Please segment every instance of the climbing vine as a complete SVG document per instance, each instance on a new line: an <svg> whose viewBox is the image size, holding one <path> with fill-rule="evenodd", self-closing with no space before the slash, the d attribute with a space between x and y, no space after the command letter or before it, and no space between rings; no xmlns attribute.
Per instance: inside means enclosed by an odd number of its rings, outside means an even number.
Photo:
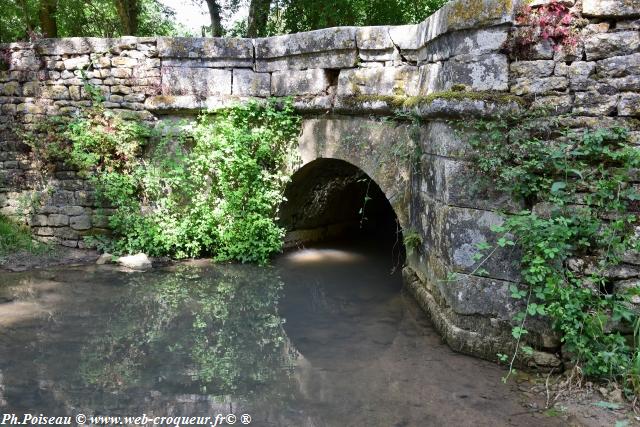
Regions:
<svg viewBox="0 0 640 427"><path fill-rule="evenodd" d="M63 161L90 179L103 206L110 208L108 220L112 236L96 236L90 240L104 250L119 253L131 253L142 251L153 256L169 256L181 258L211 255L218 259L265 263L272 254L280 249L284 230L276 224L277 209L282 201L284 186L288 181L293 146L299 133L300 119L295 115L291 101L250 102L211 113L202 114L191 126L154 128L143 122L126 120L104 108L99 93L90 92L95 104L78 118L45 123L25 137L37 156L50 165Z"/></svg>
<svg viewBox="0 0 640 427"><path fill-rule="evenodd" d="M511 285L511 297L523 301L524 309L515 316L512 334L517 343L514 356L498 355L513 368L517 355L527 356L533 349L523 344L528 333L529 318L548 317L562 337L563 348L585 375L623 382L629 395L640 393L640 343L638 334L640 319L637 307L632 304L632 298L640 293L638 288L613 281L624 276L622 261L640 248L637 232L640 194L634 181L640 164L640 151L629 143L629 131L621 128L586 130L563 130L560 118L552 118L538 111L477 121L464 127L472 137L470 143L477 152L476 167L502 190L510 193L522 202L526 209L506 217L503 224L492 229L498 236L496 247L518 245L522 250L522 285ZM483 258L494 247L484 242L479 248L478 258Z"/></svg>

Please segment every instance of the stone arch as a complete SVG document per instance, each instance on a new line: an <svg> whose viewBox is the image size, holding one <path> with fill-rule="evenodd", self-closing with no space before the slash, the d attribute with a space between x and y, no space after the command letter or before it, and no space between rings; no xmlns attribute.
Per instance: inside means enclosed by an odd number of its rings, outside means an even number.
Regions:
<svg viewBox="0 0 640 427"><path fill-rule="evenodd" d="M402 252L401 224L398 217L385 192L376 181L360 168L352 163L338 158L327 158L321 157L304 164L294 172L285 192L285 200L280 209L280 222L288 232L284 245L289 247L343 237L359 235L374 236L379 240L395 239L397 251Z"/></svg>

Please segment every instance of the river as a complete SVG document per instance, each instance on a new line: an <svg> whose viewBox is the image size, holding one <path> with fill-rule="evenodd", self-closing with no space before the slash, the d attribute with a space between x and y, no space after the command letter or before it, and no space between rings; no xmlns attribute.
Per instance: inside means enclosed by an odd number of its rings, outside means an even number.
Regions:
<svg viewBox="0 0 640 427"><path fill-rule="evenodd" d="M376 250L365 242L321 246L293 251L278 257L270 267L229 264L217 265L205 260L182 263L144 273L124 272L113 266L94 265L0 274L0 408L2 413L60 415L159 416L211 416L234 413L240 426L242 414L251 415L251 426L297 427L390 426L549 426L562 424L522 405L531 400L512 385L500 382L506 370L491 363L455 353L443 343L431 323L402 288L399 259L388 250Z"/></svg>

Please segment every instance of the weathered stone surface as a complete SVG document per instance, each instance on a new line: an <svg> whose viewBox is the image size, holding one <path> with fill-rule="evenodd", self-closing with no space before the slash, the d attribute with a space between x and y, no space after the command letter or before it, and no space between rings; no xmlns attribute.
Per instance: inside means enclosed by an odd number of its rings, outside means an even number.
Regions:
<svg viewBox="0 0 640 427"><path fill-rule="evenodd" d="M604 116L612 114L616 109L618 102L618 95L609 95L603 94L593 91L587 92L577 92L575 95L575 99L573 112L577 114L599 116Z"/></svg>
<svg viewBox="0 0 640 427"><path fill-rule="evenodd" d="M218 58L245 59L253 59L253 44L250 39L228 38L178 38L158 37L157 42L158 56L162 58L197 58L201 59Z"/></svg>
<svg viewBox="0 0 640 427"><path fill-rule="evenodd" d="M537 78L525 78L517 79L511 88L511 92L517 95L536 94L546 94L554 92L564 91L568 86L569 82L567 78L563 77L557 77Z"/></svg>
<svg viewBox="0 0 640 427"><path fill-rule="evenodd" d="M307 69L318 68L331 69L350 68L355 66L358 62L358 51L354 49L352 50L331 51L325 52L311 53L292 56L285 56L281 57L256 60L256 71L261 72L270 72L291 69Z"/></svg>
<svg viewBox="0 0 640 427"><path fill-rule="evenodd" d="M267 97L270 95L271 85L271 76L267 73L255 73L254 71L245 69L233 69L233 80L232 95L247 96Z"/></svg>
<svg viewBox="0 0 640 427"><path fill-rule="evenodd" d="M271 94L275 96L304 95L315 95L325 93L331 84L328 73L324 70L320 69L310 69L308 70L279 71L272 74L271 89Z"/></svg>
<svg viewBox="0 0 640 427"><path fill-rule="evenodd" d="M492 226L502 225L503 221L502 217L494 212L448 206L442 206L436 214L442 218L438 221L442 224L442 245L438 250L441 255L454 270L468 274L477 269L481 261L477 261L473 257L478 251L476 245L483 242L494 243L497 234L490 230ZM495 253L481 266L488 271L488 277L515 282L519 280L519 266L520 253L518 249L514 247L497 248Z"/></svg>
<svg viewBox="0 0 640 427"><path fill-rule="evenodd" d="M229 58L223 57L221 58L193 59L180 58L178 59L170 59L166 58L162 59L162 66L167 67L203 68L253 68L253 57L243 58Z"/></svg>
<svg viewBox="0 0 640 427"><path fill-rule="evenodd" d="M346 50L355 50L356 46L356 27L340 27L338 28L330 28L317 30L309 32L292 34L272 37L255 39L256 60L274 58L280 58L286 56L292 56L310 53Z"/></svg>
<svg viewBox="0 0 640 427"><path fill-rule="evenodd" d="M517 78L522 77L532 78L541 77L548 77L554 72L555 62L551 60L539 60L537 61L515 61L510 64L510 70L513 76Z"/></svg>
<svg viewBox="0 0 640 427"><path fill-rule="evenodd" d="M139 254L120 257L115 262L124 267L134 270L143 271L148 270L152 268L152 264L147 255L143 253L139 253Z"/></svg>
<svg viewBox="0 0 640 427"><path fill-rule="evenodd" d="M453 56L473 54L474 55L480 55L498 52L507 39L508 33L507 28L491 28L485 29L461 31L445 34L438 38L429 42L425 46L414 53L404 51L403 55L410 59L414 59L421 62L435 62L445 60Z"/></svg>
<svg viewBox="0 0 640 427"><path fill-rule="evenodd" d="M613 17L636 16L640 16L640 7L636 0L583 0L583 14L587 16L604 17Z"/></svg>
<svg viewBox="0 0 640 427"><path fill-rule="evenodd" d="M509 68L506 55L490 54L488 55L462 55L454 57L443 63L441 67L436 64L421 67L420 86L420 94L425 95L437 90L448 90L454 85L462 84L476 91L508 91L508 80Z"/></svg>
<svg viewBox="0 0 640 427"><path fill-rule="evenodd" d="M83 69L88 66L91 62L89 56L90 55L83 55L74 57L67 59L63 61L65 69L68 70L76 70Z"/></svg>
<svg viewBox="0 0 640 427"><path fill-rule="evenodd" d="M393 49L394 45L389 33L389 26L372 26L370 27L360 27L356 29L356 44L359 49L366 50L380 50Z"/></svg>
<svg viewBox="0 0 640 427"><path fill-rule="evenodd" d="M640 51L640 33L636 31L621 31L623 32L596 34L592 35L585 39L585 48L587 59L589 61L618 56L631 54Z"/></svg>
<svg viewBox="0 0 640 427"><path fill-rule="evenodd" d="M70 227L75 230L87 230L91 228L91 221L90 217L86 215L81 215L83 216L76 216L70 217L69 222Z"/></svg>
<svg viewBox="0 0 640 427"><path fill-rule="evenodd" d="M609 77L619 77L627 75L640 75L640 52L626 56L619 56L605 59L597 62L597 69L600 74Z"/></svg>
<svg viewBox="0 0 640 427"><path fill-rule="evenodd" d="M575 61L571 65L559 64L556 66L555 75L564 76L568 77L570 86L572 90L586 90L594 83L591 79L596 69L596 62Z"/></svg>
<svg viewBox="0 0 640 427"><path fill-rule="evenodd" d="M349 95L389 95L412 96L418 94L418 86L419 76L417 67L409 66L404 67L382 68L369 68L342 70L339 76L337 93L342 96Z"/></svg>
<svg viewBox="0 0 640 427"><path fill-rule="evenodd" d="M572 111L573 105L573 96L569 95L561 95L557 96L540 96L535 99L532 104L532 108L548 108L557 113L568 113Z"/></svg>
<svg viewBox="0 0 640 427"><path fill-rule="evenodd" d="M640 116L640 94L636 93L624 93L620 95L620 99L617 107L619 116Z"/></svg>
<svg viewBox="0 0 640 427"><path fill-rule="evenodd" d="M509 195L496 189L494 183L480 175L470 162L427 154L421 157L422 174L421 192L447 205L477 209L492 210L503 210L507 212L516 212L522 210L522 206L514 201Z"/></svg>
<svg viewBox="0 0 640 427"><path fill-rule="evenodd" d="M438 287L446 302L455 313L463 315L475 315L486 316L503 320L508 320L520 309L522 304L511 298L509 287L511 282L461 274L457 274L455 280L440 282Z"/></svg>
<svg viewBox="0 0 640 427"><path fill-rule="evenodd" d="M69 224L69 218L67 215L57 214L51 214L48 218L48 225L54 227L68 226Z"/></svg>
<svg viewBox="0 0 640 427"><path fill-rule="evenodd" d="M162 70L162 94L171 96L190 95L197 95L200 97L219 95L231 95L232 72L226 70L199 68L190 68L164 67Z"/></svg>

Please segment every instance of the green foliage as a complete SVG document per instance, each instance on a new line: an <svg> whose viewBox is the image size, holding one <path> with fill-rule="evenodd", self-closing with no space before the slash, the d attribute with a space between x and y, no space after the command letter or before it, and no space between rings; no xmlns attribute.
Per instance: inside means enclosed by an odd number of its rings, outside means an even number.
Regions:
<svg viewBox="0 0 640 427"><path fill-rule="evenodd" d="M423 20L445 4L447 0L419 0L415 1L397 0L345 0L337 2L321 2L310 0L280 0L273 5L268 31L270 34L281 33L291 33L338 26L369 25L389 25L417 23Z"/></svg>
<svg viewBox="0 0 640 427"><path fill-rule="evenodd" d="M418 252L423 242L420 233L414 230L407 230L403 232L403 239L404 245L408 253L413 253Z"/></svg>
<svg viewBox="0 0 640 427"><path fill-rule="evenodd" d="M0 257L4 256L10 253L20 251L37 252L41 250L42 246L32 240L29 230L25 226L21 226L12 221L4 216L0 215Z"/></svg>
<svg viewBox="0 0 640 427"><path fill-rule="evenodd" d="M493 179L498 188L510 192L525 203L529 209L506 217L504 225L492 229L500 235L497 246L517 245L522 248L522 277L525 287L511 286L512 298L527 300L525 311L516 316L513 334L519 345L526 332L527 317L548 316L562 335L566 350L571 353L586 375L613 380L624 380L635 393L640 392L638 385L639 349L637 343L632 345L612 325L638 326L638 312L630 304L631 295L611 292L606 272L618 264L625 252L640 248L633 230L638 223L637 211L640 195L632 182L634 171L640 167L640 151L628 143L628 131L619 128L576 131L560 130L558 120L537 112L477 122L469 130L472 135L471 144L479 153L476 160L478 168ZM580 259L588 265L583 268L569 268Z"/></svg>
<svg viewBox="0 0 640 427"><path fill-rule="evenodd" d="M57 7L56 18L58 37L117 37L122 35L122 29L113 0L96 0L88 2L83 0L57 0ZM40 34L39 9L40 0L5 0L0 9L0 43L27 40ZM164 35L164 36L175 35L178 30L174 21L175 12L157 0L140 0L141 10L139 20L138 36Z"/></svg>
<svg viewBox="0 0 640 427"><path fill-rule="evenodd" d="M288 181L293 148L299 134L300 118L295 115L290 99L281 103L272 100L262 103L255 101L201 116L189 132L178 132L174 129L152 129L143 123L125 120L103 108L99 103L82 117L69 122L45 123L42 127L50 131L43 136L36 132L26 139L38 155L49 162L63 161L90 177L104 206L114 208L108 222L114 234L112 239L100 237L93 240L103 249L119 253L145 252L153 256L165 255L180 258L214 255L217 259L265 263L272 254L280 250L284 230L276 224L277 210L283 198L284 187Z"/></svg>

